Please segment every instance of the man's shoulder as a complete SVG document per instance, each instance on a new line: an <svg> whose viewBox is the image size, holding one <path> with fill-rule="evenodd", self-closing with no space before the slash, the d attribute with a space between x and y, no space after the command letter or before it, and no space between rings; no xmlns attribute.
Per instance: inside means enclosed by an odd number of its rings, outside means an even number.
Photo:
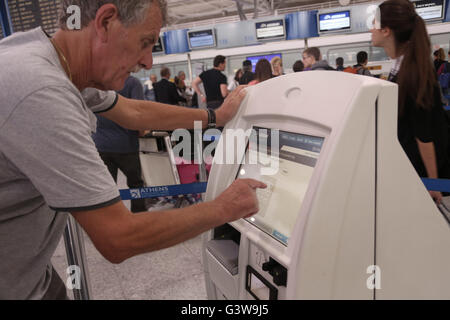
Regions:
<svg viewBox="0 0 450 320"><path fill-rule="evenodd" d="M67 76L58 66L50 46L39 30L39 29L11 36L11 39L7 38L0 43L0 53L2 57L0 60L0 86L2 89L0 92L0 99L3 101L13 102L15 100L20 100L25 98L32 93L48 87L57 86L66 86L69 90L74 88Z"/></svg>

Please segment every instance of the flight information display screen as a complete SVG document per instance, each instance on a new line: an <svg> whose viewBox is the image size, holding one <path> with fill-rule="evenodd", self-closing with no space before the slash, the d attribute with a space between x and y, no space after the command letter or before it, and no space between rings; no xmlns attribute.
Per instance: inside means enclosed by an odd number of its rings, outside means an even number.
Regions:
<svg viewBox="0 0 450 320"><path fill-rule="evenodd" d="M413 3L416 9L417 14L423 19L428 21L433 20L440 20L444 18L444 0L423 0L421 1L414 1Z"/></svg>
<svg viewBox="0 0 450 320"><path fill-rule="evenodd" d="M164 48L163 44L162 39L163 38L159 37L157 43L155 43L155 44L152 51L154 53L164 53Z"/></svg>
<svg viewBox="0 0 450 320"><path fill-rule="evenodd" d="M284 20L282 19L278 19L280 20L276 20L261 22L255 23L257 39L261 40L282 39L286 37Z"/></svg>
<svg viewBox="0 0 450 320"><path fill-rule="evenodd" d="M57 28L58 12L58 8L61 0L7 0L11 20L13 32L27 31L40 26L51 35L56 32Z"/></svg>
<svg viewBox="0 0 450 320"><path fill-rule="evenodd" d="M260 210L256 215L246 220L285 245L287 245L300 210L324 142L324 138L257 127L254 126L243 162L239 169L237 178L247 178L259 180L267 184L267 189L257 189L257 194Z"/></svg>
<svg viewBox="0 0 450 320"><path fill-rule="evenodd" d="M214 47L216 46L215 33L213 29L206 29L208 30L196 31L189 31L188 34L189 44L191 48L192 49L209 48Z"/></svg>
<svg viewBox="0 0 450 320"><path fill-rule="evenodd" d="M327 32L332 31L347 30L351 29L351 15L349 10L344 11L319 14L318 18L319 20L319 32Z"/></svg>

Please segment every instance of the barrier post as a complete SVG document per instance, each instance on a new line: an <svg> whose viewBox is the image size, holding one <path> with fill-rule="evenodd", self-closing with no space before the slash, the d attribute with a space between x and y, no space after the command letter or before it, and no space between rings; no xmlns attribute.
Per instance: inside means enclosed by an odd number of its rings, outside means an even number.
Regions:
<svg viewBox="0 0 450 320"><path fill-rule="evenodd" d="M70 214L68 220L64 234L64 239L68 265L71 266L75 266L79 268L79 279L76 279L77 284L80 286L73 288L74 300L91 300L90 289L90 284L84 243L83 232L81 228L74 218Z"/></svg>

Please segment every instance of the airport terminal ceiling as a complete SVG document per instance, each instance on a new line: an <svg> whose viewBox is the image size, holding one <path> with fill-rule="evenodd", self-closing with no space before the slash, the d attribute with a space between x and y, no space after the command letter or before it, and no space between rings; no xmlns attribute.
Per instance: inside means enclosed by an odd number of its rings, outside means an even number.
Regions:
<svg viewBox="0 0 450 320"><path fill-rule="evenodd" d="M168 22L167 29L175 29L181 26L187 28L205 24L235 21L279 14L284 14L301 10L310 10L331 7L340 7L339 1L319 0L167 0L168 8ZM339 0L343 4L354 4L374 1L360 0Z"/></svg>

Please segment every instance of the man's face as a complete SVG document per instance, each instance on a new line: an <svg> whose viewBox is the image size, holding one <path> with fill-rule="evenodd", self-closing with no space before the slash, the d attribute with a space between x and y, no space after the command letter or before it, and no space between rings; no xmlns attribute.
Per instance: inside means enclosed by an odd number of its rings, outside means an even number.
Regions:
<svg viewBox="0 0 450 320"><path fill-rule="evenodd" d="M150 79L152 83L156 83L157 81L157 76L153 74L150 76Z"/></svg>
<svg viewBox="0 0 450 320"><path fill-rule="evenodd" d="M315 60L313 56L308 55L305 53L303 53L302 58L303 56L303 61L305 69L306 68L310 68L315 62Z"/></svg>
<svg viewBox="0 0 450 320"><path fill-rule="evenodd" d="M99 60L96 69L96 74L94 75L96 79L96 86L106 90L121 90L124 86L125 81L131 73L137 72L142 68L149 70L152 66L153 62L152 51L154 45L158 40L160 29L162 26L162 16L157 0L150 7L148 11L147 16L142 23L126 27L118 20L111 21L109 25L107 42L103 43L99 52Z"/></svg>
<svg viewBox="0 0 450 320"><path fill-rule="evenodd" d="M219 65L219 70L221 71L225 71L226 67L226 60L224 63L220 64Z"/></svg>

